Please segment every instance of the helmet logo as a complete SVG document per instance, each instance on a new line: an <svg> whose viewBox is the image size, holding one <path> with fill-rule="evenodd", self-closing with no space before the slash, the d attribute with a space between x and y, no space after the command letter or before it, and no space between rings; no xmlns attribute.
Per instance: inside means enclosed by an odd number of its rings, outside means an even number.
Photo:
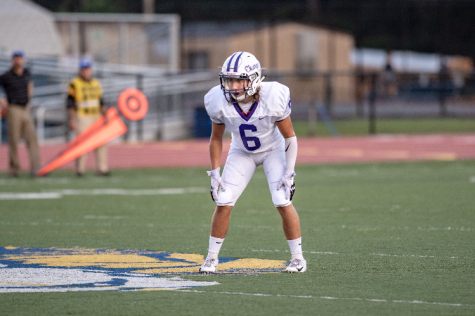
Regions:
<svg viewBox="0 0 475 316"><path fill-rule="evenodd" d="M245 66L245 70L248 72L252 71L253 70L258 68L259 67L259 63L257 63L253 65L249 65Z"/></svg>

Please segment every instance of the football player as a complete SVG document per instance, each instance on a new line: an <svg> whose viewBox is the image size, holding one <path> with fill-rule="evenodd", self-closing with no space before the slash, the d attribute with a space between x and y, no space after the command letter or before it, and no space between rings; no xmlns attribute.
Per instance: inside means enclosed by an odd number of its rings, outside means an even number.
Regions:
<svg viewBox="0 0 475 316"><path fill-rule="evenodd" d="M211 179L211 196L217 205L212 218L208 255L200 269L202 273L216 272L219 260L218 255L229 227L230 215L233 207L252 177L258 165L263 165L273 202L281 217L284 233L289 244L292 257L289 266L285 269L289 272L306 272L306 262L302 254L300 222L298 215L291 202L295 189L294 180L295 174L294 170L297 156L297 141L290 118L291 106L289 88L277 82L263 82L262 68L255 56L247 52L236 52L226 59L219 74L221 84L211 89L204 98L206 110L212 121L212 132L209 146L212 170L207 172ZM220 175L220 165L225 127L232 133L232 143L222 175Z"/></svg>

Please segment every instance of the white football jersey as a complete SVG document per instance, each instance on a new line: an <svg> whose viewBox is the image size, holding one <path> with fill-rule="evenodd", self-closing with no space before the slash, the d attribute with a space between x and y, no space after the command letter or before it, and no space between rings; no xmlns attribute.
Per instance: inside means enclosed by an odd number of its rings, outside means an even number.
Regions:
<svg viewBox="0 0 475 316"><path fill-rule="evenodd" d="M262 82L260 85L260 101L253 106L247 116L240 111L237 103L229 104L225 98L221 89L220 85L214 87L206 94L204 100L206 110L212 121L218 124L224 124L228 130L232 133L232 140L231 147L240 149L246 152L253 153L259 153L273 150L285 140L275 124L275 123L283 120L289 116L291 112L291 104L289 88L277 82Z"/></svg>

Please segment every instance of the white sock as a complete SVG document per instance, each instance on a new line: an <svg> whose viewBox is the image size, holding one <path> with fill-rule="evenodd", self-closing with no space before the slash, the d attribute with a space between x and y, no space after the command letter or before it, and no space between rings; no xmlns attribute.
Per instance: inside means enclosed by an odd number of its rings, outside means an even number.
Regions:
<svg viewBox="0 0 475 316"><path fill-rule="evenodd" d="M208 258L213 259L217 259L218 257L219 252L224 241L224 238L220 238L212 237L210 234L209 243Z"/></svg>
<svg viewBox="0 0 475 316"><path fill-rule="evenodd" d="M304 259L302 254L301 237L300 238L292 240L287 240L287 241L289 245L292 257L292 259Z"/></svg>

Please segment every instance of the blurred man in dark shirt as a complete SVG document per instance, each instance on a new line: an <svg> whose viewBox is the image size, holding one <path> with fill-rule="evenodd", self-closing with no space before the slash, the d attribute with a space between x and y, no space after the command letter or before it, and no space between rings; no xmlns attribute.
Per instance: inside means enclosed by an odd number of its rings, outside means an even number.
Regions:
<svg viewBox="0 0 475 316"><path fill-rule="evenodd" d="M23 137L28 148L30 160L30 172L33 177L36 175L36 171L40 168L40 162L38 142L33 121L30 114L30 106L29 102L33 92L33 83L31 79L30 72L24 68L24 64L25 60L23 51L18 50L13 52L12 57L12 68L0 76L0 86L3 86L7 99L0 98L0 104L6 115L9 152L9 168L11 177L18 177L20 169L18 154L17 149L20 137Z"/></svg>

